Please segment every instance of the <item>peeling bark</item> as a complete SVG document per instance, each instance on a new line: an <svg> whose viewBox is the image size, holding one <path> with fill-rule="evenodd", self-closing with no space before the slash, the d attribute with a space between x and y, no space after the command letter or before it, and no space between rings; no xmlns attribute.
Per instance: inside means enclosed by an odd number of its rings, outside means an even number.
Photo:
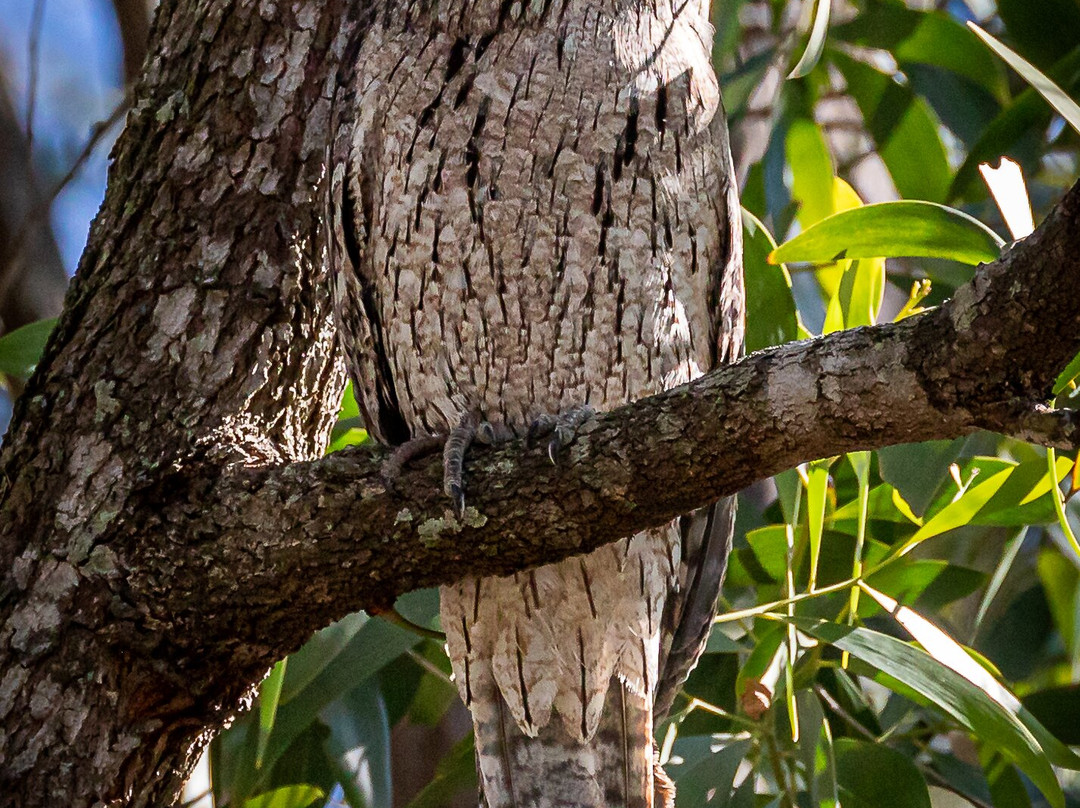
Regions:
<svg viewBox="0 0 1080 808"><path fill-rule="evenodd" d="M321 626L358 607L384 606L409 588L451 581L466 572L499 573L556 560L664 521L798 462L845 451L996 429L1067 446L1078 444L1075 418L1043 408L1055 375L1080 346L1080 186L1073 189L1037 233L985 269L946 306L895 325L856 330L758 353L689 385L597 417L554 469L543 454L512 443L472 455L466 519L454 520L440 491L438 461L411 466L392 495L378 481L379 456L361 448L320 459L342 385L325 289L318 192L338 58L358 2L315 0L165 0L158 11L147 68L116 152L107 194L56 333L15 412L0 467L0 805L154 805L172 802L197 751L239 709L265 670Z"/></svg>

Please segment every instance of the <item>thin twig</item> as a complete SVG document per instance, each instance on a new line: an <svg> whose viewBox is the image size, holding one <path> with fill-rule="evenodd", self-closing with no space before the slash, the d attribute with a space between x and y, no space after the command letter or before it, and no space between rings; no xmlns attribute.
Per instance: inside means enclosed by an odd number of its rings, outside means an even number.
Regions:
<svg viewBox="0 0 1080 808"><path fill-rule="evenodd" d="M46 0L35 0L30 23L28 37L28 73L26 127L27 152L32 156L33 152L34 119L35 115L39 74L39 57L40 43Z"/></svg>
<svg viewBox="0 0 1080 808"><path fill-rule="evenodd" d="M112 127L126 112L129 106L129 98L126 94L117 106L106 119L93 125L90 136L68 170L52 187L27 213L17 230L11 246L12 262L19 257L34 223L47 215L53 203L66 186L72 181ZM28 130L27 138L31 137Z"/></svg>

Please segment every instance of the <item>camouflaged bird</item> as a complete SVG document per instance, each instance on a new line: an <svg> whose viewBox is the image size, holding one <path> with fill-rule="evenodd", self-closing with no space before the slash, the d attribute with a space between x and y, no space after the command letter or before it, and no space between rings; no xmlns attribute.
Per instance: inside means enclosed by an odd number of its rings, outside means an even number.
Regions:
<svg viewBox="0 0 1080 808"><path fill-rule="evenodd" d="M381 0L362 9L362 23L347 49L335 99L330 175L331 256L340 333L370 433L402 457L445 440L446 488L461 507L461 460L470 439L524 436L533 424L552 434L555 453L590 409L607 409L676 386L740 354L744 338L739 208L718 85L711 63L712 34L706 0ZM664 714L704 646L730 545L734 507L725 501L663 528L647 531L579 557L508 577L470 578L442 589L442 623L458 689L473 715L482 803L490 808L670 805L670 783L654 763L653 722Z"/></svg>

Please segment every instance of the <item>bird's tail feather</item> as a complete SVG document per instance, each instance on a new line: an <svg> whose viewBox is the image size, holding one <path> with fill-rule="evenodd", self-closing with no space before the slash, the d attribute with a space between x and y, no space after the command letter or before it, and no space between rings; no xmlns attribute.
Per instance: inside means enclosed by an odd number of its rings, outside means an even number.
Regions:
<svg viewBox="0 0 1080 808"><path fill-rule="evenodd" d="M481 777L482 808L654 808L654 753L652 739L652 707L644 696L636 695L613 676L596 733L584 743L569 733L563 721L551 720L532 738L521 731L496 688L479 701L493 706L492 710L474 712L477 756Z"/></svg>

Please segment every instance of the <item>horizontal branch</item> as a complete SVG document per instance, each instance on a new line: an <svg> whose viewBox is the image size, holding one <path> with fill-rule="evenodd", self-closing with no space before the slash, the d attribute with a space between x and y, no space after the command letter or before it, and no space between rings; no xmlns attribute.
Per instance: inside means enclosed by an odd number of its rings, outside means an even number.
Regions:
<svg viewBox="0 0 1080 808"><path fill-rule="evenodd" d="M553 467L542 448L529 449L520 441L472 450L467 465L467 510L456 519L441 489L441 463L434 458L407 467L392 494L379 479L383 454L361 446L316 461L263 469L236 469L194 497L201 506L175 505L165 511L164 525L177 525L178 537L214 536L213 545L199 553L198 568L184 571L193 590L204 591L211 632L261 644L286 635L299 642L311 630L357 607L387 607L399 593L475 574L505 574L585 551L708 504L751 483L811 459L906 442L952 438L985 428L1072 449L1078 444L1075 414L1046 408L1053 380L1080 346L1080 188L1076 186L1034 235L1010 248L941 307L898 323L845 331L760 352L678 388L595 417ZM205 569L230 570L229 581L206 581ZM162 592L162 609L169 611L168 592ZM235 580L245 582L237 598Z"/></svg>

